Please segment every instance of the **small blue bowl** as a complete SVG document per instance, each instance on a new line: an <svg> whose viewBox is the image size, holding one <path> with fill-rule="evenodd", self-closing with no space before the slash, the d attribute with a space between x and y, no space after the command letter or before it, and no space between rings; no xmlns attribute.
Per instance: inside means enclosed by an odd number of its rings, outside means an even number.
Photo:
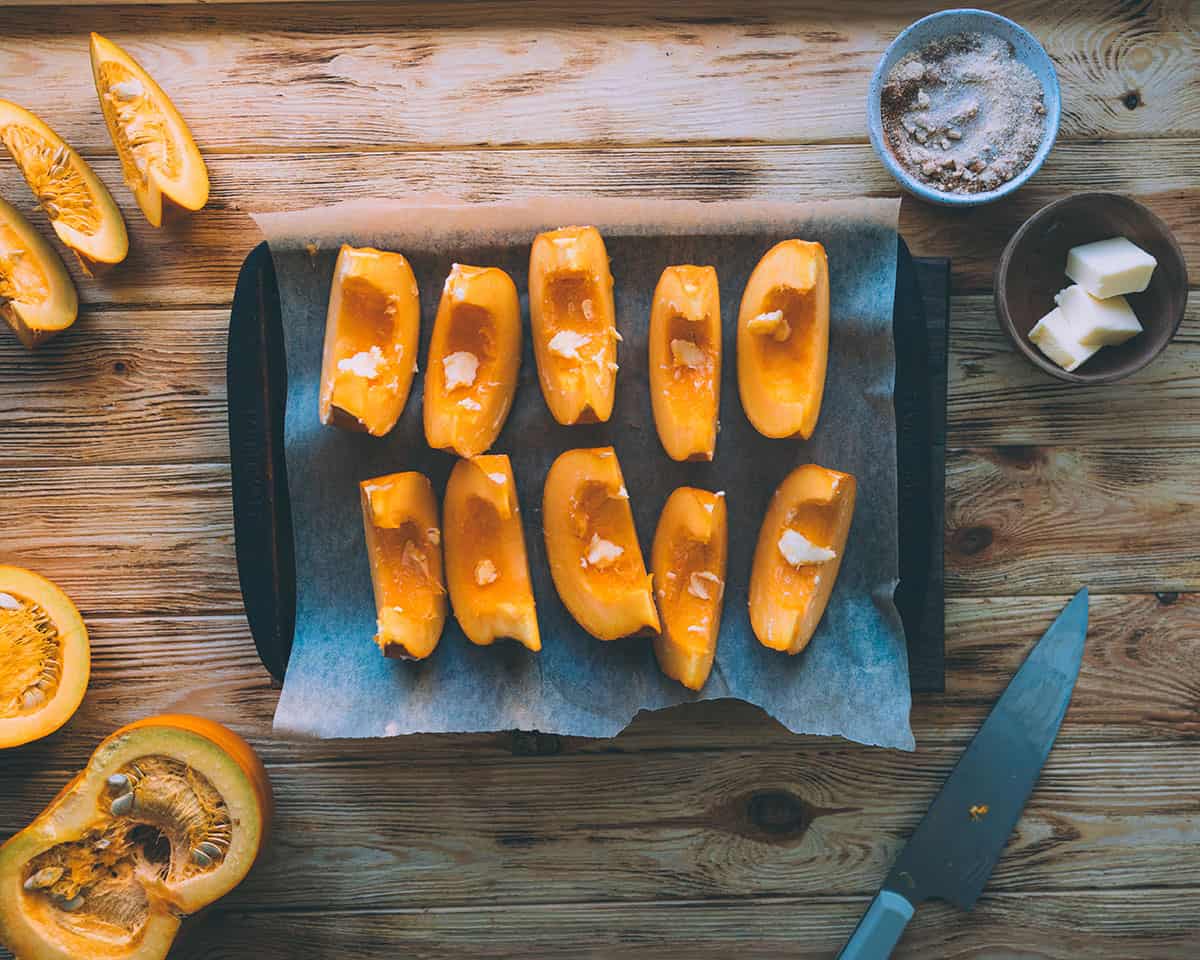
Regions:
<svg viewBox="0 0 1200 960"><path fill-rule="evenodd" d="M953 207L968 207L986 204L1016 191L1040 168L1056 140L1061 116L1061 95L1057 76L1051 59L1039 42L1027 31L1011 20L992 12L976 9L950 9L926 16L906 28L887 48L873 74L869 89L867 108L870 138L875 151L884 165L900 185L915 196L933 203ZM1043 88L1046 113L1044 135L1038 150L1028 165L1016 176L993 190L960 194L935 189L908 173L898 162L884 139L881 110L881 89L892 66L906 55L939 38L960 33L983 33L1001 37L1012 44L1016 58L1031 69Z"/></svg>

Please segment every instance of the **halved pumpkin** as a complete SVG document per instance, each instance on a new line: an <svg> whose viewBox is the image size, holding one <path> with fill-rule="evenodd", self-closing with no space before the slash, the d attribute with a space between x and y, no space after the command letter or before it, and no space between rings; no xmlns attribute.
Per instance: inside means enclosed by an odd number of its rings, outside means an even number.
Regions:
<svg viewBox="0 0 1200 960"><path fill-rule="evenodd" d="M434 449L452 450L463 458L484 453L497 438L507 418L515 394L520 363L522 327L518 291L506 271L492 267L483 268L454 264L444 286L430 342L424 389L424 421L427 443Z"/></svg>
<svg viewBox="0 0 1200 960"><path fill-rule="evenodd" d="M649 332L649 377L653 412L658 435L669 457L676 461L713 459L718 426L722 349L719 290L716 270L710 266L668 266L660 276L653 298Z"/></svg>
<svg viewBox="0 0 1200 960"><path fill-rule="evenodd" d="M409 262L398 253L342 245L336 263L328 307L322 364L319 410L321 423L380 436L388 434L402 414L410 391L416 365L420 319L418 288Z"/></svg>
<svg viewBox="0 0 1200 960"><path fill-rule="evenodd" d="M233 889L246 875L263 846L272 814L272 794L265 770L248 743L213 721L182 715L151 717L120 729L97 746L87 765L31 824L0 847L0 941L22 960L74 960L81 957L121 960L160 960L168 954L183 917L198 911Z"/></svg>
<svg viewBox="0 0 1200 960"><path fill-rule="evenodd" d="M169 98L151 76L124 50L100 35L91 33L91 57L95 86L111 138L121 161L124 177L149 223L157 228L163 221L163 198L184 210L197 211L206 204L209 196L209 179L206 167L187 125Z"/></svg>
<svg viewBox="0 0 1200 960"><path fill-rule="evenodd" d="M584 629L602 641L637 634L659 632L660 624L653 598L651 577L647 575L619 462L612 447L568 450L559 456L551 466L544 486L543 523L548 560L557 592L570 613Z"/></svg>
<svg viewBox="0 0 1200 960"><path fill-rule="evenodd" d="M723 606L728 538L725 495L690 487L679 487L669 496L660 516L652 549L652 569L662 627L662 634L654 639L654 649L662 672L692 690L700 690L709 676L715 656Z"/></svg>
<svg viewBox="0 0 1200 960"><path fill-rule="evenodd" d="M75 253L84 272L89 276L103 272L125 259L129 246L126 226L119 210L107 188L80 155L36 115L6 100L0 100L0 137L48 217L60 240Z"/></svg>
<svg viewBox="0 0 1200 960"><path fill-rule="evenodd" d="M761 527L754 557L749 590L749 608L752 627L762 645L794 655L806 647L821 620L837 578L855 506L856 484L854 476L811 464L798 467L787 476L774 493Z"/></svg>
<svg viewBox="0 0 1200 960"><path fill-rule="evenodd" d="M0 198L0 315L26 347L33 348L73 324L78 315L78 301L76 289L59 256L15 208Z"/></svg>
<svg viewBox="0 0 1200 960"><path fill-rule="evenodd" d="M90 648L86 628L72 601L54 583L30 571L12 566L0 566L0 749L24 744L56 731L76 712L87 687L90 669Z"/></svg>
<svg viewBox="0 0 1200 960"><path fill-rule="evenodd" d="M360 485L365 534L377 612L376 643L387 658L422 659L432 653L440 639L446 616L446 597L437 504L431 483L419 472L403 472L363 481Z"/></svg>
<svg viewBox="0 0 1200 960"><path fill-rule="evenodd" d="M539 234L532 245L529 272L529 301L534 350L543 395L554 418L563 425L607 421L611 415L615 394L617 332L613 296L613 279L604 242L597 228L573 226Z"/></svg>
<svg viewBox="0 0 1200 960"><path fill-rule="evenodd" d="M813 434L819 415L825 382L829 334L829 282L827 257L821 244L793 239L780 242L763 256L748 281L740 306L737 338L739 390L744 411L759 433L772 438L800 437L806 439Z"/></svg>
<svg viewBox="0 0 1200 960"><path fill-rule="evenodd" d="M479 645L490 645L500 638L513 638L533 652L542 649L516 488L509 458L501 453L459 460L451 471L444 497L444 528L446 578L453 612L468 639Z"/></svg>

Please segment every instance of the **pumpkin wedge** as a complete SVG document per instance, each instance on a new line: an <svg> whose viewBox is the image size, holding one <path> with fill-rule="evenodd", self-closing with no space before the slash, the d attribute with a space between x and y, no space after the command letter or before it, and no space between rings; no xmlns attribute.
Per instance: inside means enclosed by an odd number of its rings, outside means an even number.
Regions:
<svg viewBox="0 0 1200 960"><path fill-rule="evenodd" d="M432 448L449 450L468 458L485 452L497 438L509 414L515 394L521 356L521 320L519 298L515 284L505 271L492 267L484 268L454 264L444 286L430 341L424 388L424 421L427 444Z"/></svg>
<svg viewBox="0 0 1200 960"><path fill-rule="evenodd" d="M603 238L595 228L573 226L539 234L532 245L529 272L529 301L534 350L542 392L554 419L564 425L607 421L611 415L615 394L617 332L613 296L613 279Z"/></svg>
<svg viewBox="0 0 1200 960"><path fill-rule="evenodd" d="M443 560L436 499L430 481L420 472L401 472L361 482L360 486L366 541L377 612L376 643L387 658L422 659L430 655L439 643L446 616L446 593L443 581Z"/></svg>
<svg viewBox="0 0 1200 960"><path fill-rule="evenodd" d="M649 332L649 375L653 413L659 438L668 456L677 461L713 459L717 433L722 355L719 289L716 271L712 266L668 266L660 276L653 298Z"/></svg>
<svg viewBox="0 0 1200 960"><path fill-rule="evenodd" d="M109 133L121 161L124 178L149 223L156 228L163 223L164 199L180 208L194 212L204 207L209 197L209 179L207 169L187 125L163 90L137 62L117 45L96 33L91 33L91 59L96 90Z"/></svg>
<svg viewBox="0 0 1200 960"><path fill-rule="evenodd" d="M0 198L0 315L26 347L32 348L71 326L78 317L78 301L76 289L59 256L26 219L11 205Z"/></svg>
<svg viewBox="0 0 1200 960"><path fill-rule="evenodd" d="M821 620L837 578L855 506L856 482L853 476L811 464L798 467L787 476L774 493L761 526L753 562L749 591L749 610L753 631L764 646L796 655L806 647Z"/></svg>
<svg viewBox="0 0 1200 960"><path fill-rule="evenodd" d="M654 639L654 650L662 672L693 691L701 690L710 674L715 655L723 607L728 539L726 502L723 495L691 487L679 487L671 493L661 513L652 548L652 569L663 632Z"/></svg>
<svg viewBox="0 0 1200 960"><path fill-rule="evenodd" d="M90 669L90 648L86 628L74 604L56 584L27 570L12 566L0 566L0 749L27 743L56 731L76 712L87 687Z"/></svg>
<svg viewBox="0 0 1200 960"><path fill-rule="evenodd" d="M218 723L192 716L168 715L149 718L119 729L98 746L85 767L31 823L0 847L0 942L23 960L72 960L83 957L128 960L162 960L168 953L184 916L198 911L233 889L246 875L264 844L272 813L272 791L262 764L246 742Z"/></svg>
<svg viewBox="0 0 1200 960"><path fill-rule="evenodd" d="M342 245L336 263L327 314L319 398L320 422L381 437L388 433L399 419L407 402L416 365L420 319L418 288L409 262L398 253Z"/></svg>
<svg viewBox="0 0 1200 960"><path fill-rule="evenodd" d="M827 258L822 244L793 239L776 244L758 263L747 284L740 306L737 336L738 381L742 405L749 420L762 435L772 438L811 437L818 420L825 382L829 333L829 282Z"/></svg>
<svg viewBox="0 0 1200 960"><path fill-rule="evenodd" d="M619 462L612 447L569 450L557 457L546 477L543 500L543 522L548 561L557 592L570 613L583 628L602 641L637 634L659 632L660 624L653 598L651 577L647 575Z"/></svg>
<svg viewBox="0 0 1200 960"><path fill-rule="evenodd" d="M6 100L0 100L0 137L49 219L60 240L75 253L85 274L92 276L102 273L126 258L129 245L125 222L108 189L81 156L36 115Z"/></svg>
<svg viewBox="0 0 1200 960"><path fill-rule="evenodd" d="M513 638L533 652L542 649L517 494L509 457L502 455L484 455L456 462L446 486L443 521L446 577L452 609L467 638L477 645L489 645L501 638Z"/></svg>

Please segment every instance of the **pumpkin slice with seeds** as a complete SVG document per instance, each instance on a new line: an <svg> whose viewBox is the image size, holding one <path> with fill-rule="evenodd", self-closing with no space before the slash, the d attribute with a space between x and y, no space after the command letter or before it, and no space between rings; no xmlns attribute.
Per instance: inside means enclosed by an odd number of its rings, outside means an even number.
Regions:
<svg viewBox="0 0 1200 960"><path fill-rule="evenodd" d="M97 34L91 33L91 58L96 89L110 135L120 158L125 179L150 225L161 226L163 215L163 198L183 209L194 211L202 208L209 198L209 179L205 164L185 122L163 90L135 60L115 44Z"/></svg>
<svg viewBox="0 0 1200 960"><path fill-rule="evenodd" d="M19 957L64 960L83 957L128 960L162 960L170 949L183 917L198 911L234 888L249 871L264 843L272 812L271 788L262 764L246 742L218 723L189 715L162 715L121 728L97 747L86 767L31 824L0 847L0 942Z"/></svg>
<svg viewBox="0 0 1200 960"><path fill-rule="evenodd" d="M26 346L32 348L73 324L79 311L76 290L59 256L15 208L0 198L0 315Z"/></svg>
<svg viewBox="0 0 1200 960"><path fill-rule="evenodd" d="M90 650L85 626L70 598L52 582L27 570L11 566L0 566L0 749L25 744L56 731L75 713L87 688L90 666Z"/></svg>
<svg viewBox="0 0 1200 960"><path fill-rule="evenodd" d="M85 273L90 276L104 272L125 259L129 245L126 226L119 210L107 188L82 157L36 115L9 101L0 100L0 139L16 163L49 219L60 240L76 254Z"/></svg>

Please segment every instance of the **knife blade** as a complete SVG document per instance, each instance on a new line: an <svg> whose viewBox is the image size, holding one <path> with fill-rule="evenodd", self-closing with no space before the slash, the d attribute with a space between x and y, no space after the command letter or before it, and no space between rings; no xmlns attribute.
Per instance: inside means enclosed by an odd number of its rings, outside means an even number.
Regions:
<svg viewBox="0 0 1200 960"><path fill-rule="evenodd" d="M970 911L989 878L1038 779L1069 704L1082 659L1088 622L1088 592L1085 587L1074 597L1034 647L955 766L949 777L884 881L883 887L839 956L839 960L873 960L889 956L916 906L927 899L942 899Z"/></svg>

